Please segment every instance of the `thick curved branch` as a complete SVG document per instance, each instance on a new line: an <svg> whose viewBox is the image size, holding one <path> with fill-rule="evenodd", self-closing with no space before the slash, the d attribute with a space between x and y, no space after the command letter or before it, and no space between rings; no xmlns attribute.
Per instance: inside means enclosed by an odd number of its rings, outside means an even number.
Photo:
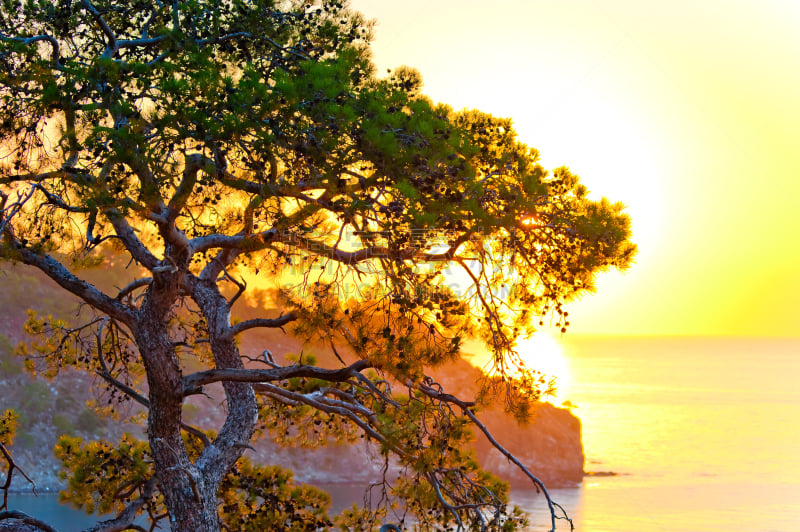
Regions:
<svg viewBox="0 0 800 532"><path fill-rule="evenodd" d="M11 519L15 519L21 523L27 525L34 527L45 532L57 532L57 530L45 522L31 516L20 511L5 511L0 513L0 521Z"/></svg>
<svg viewBox="0 0 800 532"><path fill-rule="evenodd" d="M255 251L263 249L278 238L279 234L275 229L270 229L249 235L244 234L234 235L227 235L218 233L195 238L190 241L190 248L192 253L197 253L217 248L222 249L238 249L251 251Z"/></svg>
<svg viewBox="0 0 800 532"><path fill-rule="evenodd" d="M148 38L149 37L144 36L138 39L126 39L117 41L117 49L130 48L142 46L143 47L150 46L158 43L163 41L167 38L166 34L161 36Z"/></svg>
<svg viewBox="0 0 800 532"><path fill-rule="evenodd" d="M14 183L26 182L31 183L40 183L50 179L57 178L65 175L81 177L86 174L79 174L76 168L67 167L62 169L39 173L13 174L1 176L0 179L0 185L6 185Z"/></svg>
<svg viewBox="0 0 800 532"><path fill-rule="evenodd" d="M228 407L226 418L211 446L204 449L197 458L195 465L209 486L218 486L225 474L235 463L246 449L255 429L258 412L257 400L250 385L242 382L224 381L222 385ZM207 325L209 343L216 367L243 370L244 366L234 338L228 335L230 324L230 312L228 302L219 289L218 280L200 280L187 274L184 285L192 299L197 305ZM203 385L198 383L188 390L184 387L183 392L197 393Z"/></svg>
<svg viewBox="0 0 800 532"><path fill-rule="evenodd" d="M130 529L139 511L151 498L157 482L156 478L152 476L145 484L142 493L136 500L132 502L113 519L100 522L90 528L83 531L85 532L120 532Z"/></svg>
<svg viewBox="0 0 800 532"><path fill-rule="evenodd" d="M52 48L52 53L51 60L55 69L59 70L61 69L60 56L60 46L57 40L53 37L49 35L40 35L24 38L7 36L0 33L0 40L5 41L19 42L25 44L30 44L41 41L46 41Z"/></svg>
<svg viewBox="0 0 800 532"><path fill-rule="evenodd" d="M121 300L128 295L137 289L143 287L148 286L152 283L153 279L152 277L146 277L137 279L121 289L115 299Z"/></svg>
<svg viewBox="0 0 800 532"><path fill-rule="evenodd" d="M110 297L91 284L77 277L65 267L50 256L39 254L18 244L15 250L22 262L39 269L63 288L86 302L93 307L107 314L117 320L130 326L134 318L130 309L118 301Z"/></svg>
<svg viewBox="0 0 800 532"><path fill-rule="evenodd" d="M422 251L420 246L411 246L397 250L382 246L371 246L352 251L345 251L337 247L329 245L314 239L286 232L280 235L279 242L292 245L296 247L343 264L352 265L376 258L387 258L393 260L414 260L422 262L447 262L455 259L455 253L458 247L470 237L468 233L463 234L446 251L439 253L429 253Z"/></svg>
<svg viewBox="0 0 800 532"><path fill-rule="evenodd" d="M254 328L279 328L299 318L295 312L290 312L277 318L271 319L263 318L257 319L253 319L238 323L230 328L230 332L231 336L235 336L244 331Z"/></svg>
<svg viewBox="0 0 800 532"><path fill-rule="evenodd" d="M198 278L204 281L209 281L217 279L220 275L236 258L239 254L241 250L234 248L228 248L221 251L204 267Z"/></svg>
<svg viewBox="0 0 800 532"><path fill-rule="evenodd" d="M197 154L186 155L183 177L168 205L167 212L167 222L172 224L176 220L181 210L185 207L186 203L190 197L196 183L198 172L207 164L213 163L210 159L201 154Z"/></svg>
<svg viewBox="0 0 800 532"><path fill-rule="evenodd" d="M370 363L362 359L344 368L334 370L305 365L295 365L271 369L215 369L194 373L183 377L184 394L190 394L204 385L222 381L235 382L260 383L284 380L297 377L318 379L330 382L343 382L354 376L365 369L372 367Z"/></svg>
<svg viewBox="0 0 800 532"><path fill-rule="evenodd" d="M81 0L81 3L91 15L102 31L106 35L107 39L106 51L104 52L103 56L108 58L113 57L118 48L116 36L115 35L102 16L92 3L87 0Z"/></svg>
<svg viewBox="0 0 800 532"><path fill-rule="evenodd" d="M151 270L161 263L142 242L136 234L134 229L130 225L127 219L118 210L115 209L106 211L106 215L114 228L117 235L124 245L126 249L136 261L145 267Z"/></svg>
<svg viewBox="0 0 800 532"><path fill-rule="evenodd" d="M287 231L280 232L272 228L261 232L249 235L244 234L236 235L229 235L217 234L198 237L190 241L191 251L195 253L215 248L240 250L245 251L258 251L266 248L273 243L280 243L295 247L346 265L352 265L378 258L387 258L399 260L416 260L428 262L441 262L453 260L455 251L460 244L467 240L468 236L461 239L447 250L441 253L425 253L420 251L419 247L410 247L399 250L392 250L384 246L371 246L352 251L346 251L317 240Z"/></svg>

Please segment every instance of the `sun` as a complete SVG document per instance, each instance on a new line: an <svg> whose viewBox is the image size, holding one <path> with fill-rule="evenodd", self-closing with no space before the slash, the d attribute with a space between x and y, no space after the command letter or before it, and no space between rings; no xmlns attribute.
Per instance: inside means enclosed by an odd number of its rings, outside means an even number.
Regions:
<svg viewBox="0 0 800 532"><path fill-rule="evenodd" d="M541 372L549 379L555 377L556 397L565 399L569 384L569 367L561 343L551 335L541 331L535 333L529 337L518 339L516 348L519 355L528 368Z"/></svg>
<svg viewBox="0 0 800 532"><path fill-rule="evenodd" d="M569 366L561 343L548 333L539 331L528 337L521 337L517 339L516 349L521 359L528 368L543 373L548 381L554 377L556 390L553 398L564 400L568 395L570 380ZM484 344L476 340L466 342L466 359L473 365L491 374L491 355Z"/></svg>

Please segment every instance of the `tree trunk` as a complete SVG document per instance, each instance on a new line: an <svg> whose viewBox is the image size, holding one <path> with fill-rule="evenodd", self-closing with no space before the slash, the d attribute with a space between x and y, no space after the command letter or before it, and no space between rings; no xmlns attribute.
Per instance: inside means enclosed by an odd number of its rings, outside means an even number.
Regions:
<svg viewBox="0 0 800 532"><path fill-rule="evenodd" d="M150 405L148 427L148 435L156 473L169 515L171 530L178 532L219 531L220 526L217 510L217 493L220 482L246 449L255 428L258 410L255 395L249 383L223 382L228 408L228 415L215 440L202 450L195 463L191 462L181 435L181 417L184 394L181 370L165 318L169 290L156 295L151 293L141 308L134 334L146 368ZM230 328L230 312L226 301L213 281L194 283L192 295L207 320L209 339L217 368L244 368Z"/></svg>
<svg viewBox="0 0 800 532"><path fill-rule="evenodd" d="M149 316L144 312L135 331L136 340L146 367L150 404L148 426L148 436L156 473L169 515L170 529L177 532L219 531L216 503L217 485L208 485L200 470L191 462L181 435L181 420L183 397L182 375L176 354L165 323L156 316Z"/></svg>

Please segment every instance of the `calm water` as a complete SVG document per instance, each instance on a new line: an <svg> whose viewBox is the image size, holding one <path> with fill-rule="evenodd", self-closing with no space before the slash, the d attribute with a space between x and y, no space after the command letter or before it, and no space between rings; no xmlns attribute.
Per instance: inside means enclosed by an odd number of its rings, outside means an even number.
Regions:
<svg viewBox="0 0 800 532"><path fill-rule="evenodd" d="M567 338L564 343L571 378L562 395L576 405L575 413L582 419L588 471L615 471L616 477L587 477L579 488L554 490L551 496L568 510L580 532L800 532L800 340L748 339L672 339L668 338L612 339ZM533 492L518 491L513 494L514 501L531 512L537 522L547 523L542 499ZM332 492L342 505L360 499L360 490L339 487ZM33 510L57 505L53 498L37 499L16 498ZM85 524L67 525L73 518L65 514L56 519L63 532L81 529ZM550 526L536 525L530 531L547 531ZM570 530L563 522L557 530Z"/></svg>
<svg viewBox="0 0 800 532"><path fill-rule="evenodd" d="M578 406L575 412L582 420L588 471L615 471L620 477L588 477L579 489L557 491L553 496L571 511L578 530L589 532L736 532L800 532L800 340L750 339L569 339L565 341L571 380L564 397ZM537 511L543 503L531 493L516 493L518 504Z"/></svg>

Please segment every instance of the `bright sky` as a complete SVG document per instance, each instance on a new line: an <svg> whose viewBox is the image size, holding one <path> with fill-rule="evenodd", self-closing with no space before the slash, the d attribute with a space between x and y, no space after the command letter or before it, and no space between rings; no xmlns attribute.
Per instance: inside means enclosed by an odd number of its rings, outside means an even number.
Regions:
<svg viewBox="0 0 800 532"><path fill-rule="evenodd" d="M403 0L351 0L352 7L377 20L374 60L383 71L404 64L420 69L425 81L424 91L435 100L513 118L522 141L540 150L544 167L570 166L595 195L627 203L640 253L636 263L627 274L608 273L599 278L599 292L571 305L572 334L703 334L800 336L800 30L800 3L796 0L674 0L670 2L642 2L638 0Z"/></svg>

